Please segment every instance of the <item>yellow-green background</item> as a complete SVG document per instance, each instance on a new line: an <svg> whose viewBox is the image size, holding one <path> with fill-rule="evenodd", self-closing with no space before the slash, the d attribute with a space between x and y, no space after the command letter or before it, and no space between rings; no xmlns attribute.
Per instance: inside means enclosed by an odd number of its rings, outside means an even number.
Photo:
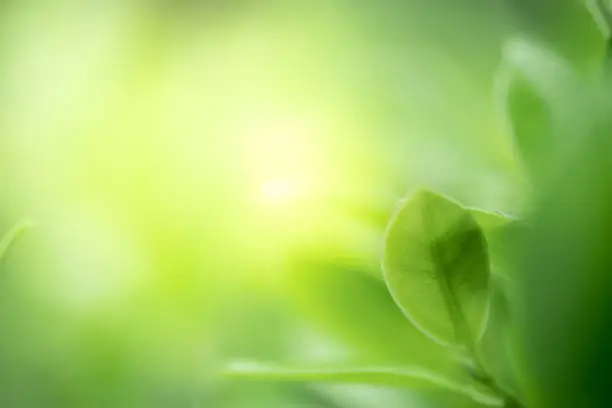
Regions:
<svg viewBox="0 0 612 408"><path fill-rule="evenodd" d="M513 212L524 206L523 178L495 96L494 75L506 40L517 35L543 40L585 72L596 66L602 37L578 1L417 0L193 0L57 1L7 0L0 3L0 227L6 230L23 217L37 222L11 254L0 274L0 407L395 407L428 403L420 396L400 391L255 383L229 383L214 375L228 359L249 358L276 361L328 361L353 351L366 360L400 363L410 345L402 344L402 316L393 306L379 279L378 257L385 225L398 199L415 186L428 186L470 205Z"/></svg>

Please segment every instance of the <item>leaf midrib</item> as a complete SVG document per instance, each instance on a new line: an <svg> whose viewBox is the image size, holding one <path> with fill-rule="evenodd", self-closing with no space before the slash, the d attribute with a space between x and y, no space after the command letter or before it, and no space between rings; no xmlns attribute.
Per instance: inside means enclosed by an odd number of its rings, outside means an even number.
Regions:
<svg viewBox="0 0 612 408"><path fill-rule="evenodd" d="M449 315L452 324L456 339L472 350L474 347L473 337L462 309L452 289L450 278L450 270L444 259L438 238L430 235L426 237L430 245L432 258L434 265L434 271L440 271L442 276L438 277L437 281L443 295L443 299ZM435 228L434 218L429 203L425 201L422 216L425 224L424 227L425 234L429 234L429 231L438 231Z"/></svg>

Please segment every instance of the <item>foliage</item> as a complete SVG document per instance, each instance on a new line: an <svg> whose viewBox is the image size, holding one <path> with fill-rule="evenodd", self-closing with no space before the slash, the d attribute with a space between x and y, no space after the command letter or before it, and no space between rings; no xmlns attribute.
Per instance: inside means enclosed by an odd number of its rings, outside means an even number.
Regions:
<svg viewBox="0 0 612 408"><path fill-rule="evenodd" d="M612 266L612 101L612 13L610 0L129 0L118 2L11 0L0 3L0 197L0 228L18 214L29 213L37 220L37 233L15 246L29 222L20 223L0 240L0 406L12 408L242 408L302 406L324 408L433 407L611 408Z"/></svg>
<svg viewBox="0 0 612 408"><path fill-rule="evenodd" d="M438 372L414 358L412 368L403 361L395 367L341 366L305 366L288 369L272 365L232 366L227 373L232 376L284 380L358 382L421 389L431 386L470 396L476 405L512 407L606 407L612 400L604 384L610 384L609 368L612 355L607 339L610 334L609 295L612 259L609 251L612 199L610 123L609 71L593 76L579 74L563 56L524 39L511 41L505 49L503 65L499 69L497 94L520 161L529 180L529 204L521 218L464 206L440 194L424 189L415 190L399 204L387 228L382 255L382 273L390 295L410 324L442 348L429 348L426 353L441 353L460 370ZM602 1L590 3L595 18L609 36L612 13Z"/></svg>

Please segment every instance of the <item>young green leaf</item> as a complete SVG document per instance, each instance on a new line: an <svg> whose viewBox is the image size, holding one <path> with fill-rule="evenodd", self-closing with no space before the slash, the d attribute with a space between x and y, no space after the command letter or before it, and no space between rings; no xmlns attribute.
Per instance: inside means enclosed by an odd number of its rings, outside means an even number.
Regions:
<svg viewBox="0 0 612 408"><path fill-rule="evenodd" d="M433 372L417 368L374 366L357 367L327 366L312 367L307 366L299 367L287 367L271 365L255 362L233 362L223 372L224 376L236 379L240 378L279 381L300 381L362 384L409 388L443 389L469 397L485 405L498 406L502 403L497 397L483 392L473 386L451 381Z"/></svg>
<svg viewBox="0 0 612 408"><path fill-rule="evenodd" d="M471 214L480 227L481 227L486 235L488 231L493 231L503 227L512 222L518 220L515 216L499 211L488 211L476 208L468 208Z"/></svg>
<svg viewBox="0 0 612 408"><path fill-rule="evenodd" d="M470 208L470 211L475 220L482 229L487 241L487 246L491 267L491 273L509 278L513 275L510 259L511 250L509 246L510 235L514 229L520 228L524 228L522 220L514 216L500 212L490 212L479 209Z"/></svg>
<svg viewBox="0 0 612 408"><path fill-rule="evenodd" d="M488 310L489 262L485 238L481 229L468 210L442 196L420 189L397 211L388 228L382 262L384 276L394 300L407 317L428 336L443 344L461 344L471 348L482 333Z"/></svg>

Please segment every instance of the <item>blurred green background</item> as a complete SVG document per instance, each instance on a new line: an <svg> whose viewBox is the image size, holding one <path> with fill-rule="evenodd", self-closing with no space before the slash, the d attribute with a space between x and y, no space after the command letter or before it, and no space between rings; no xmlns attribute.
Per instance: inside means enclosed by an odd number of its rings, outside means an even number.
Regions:
<svg viewBox="0 0 612 408"><path fill-rule="evenodd" d="M384 227L398 200L412 187L425 186L449 194L467 205L521 214L527 190L506 126L495 100L495 75L506 40L518 35L539 40L570 60L577 71L587 75L597 69L603 48L601 35L581 2L542 0L168 0L81 1L5 0L0 3L0 223L3 232L26 216L38 223L13 250L0 272L0 407L312 407L337 408L460 406L457 400L448 406L445 394L355 386L330 386L227 381L214 374L229 359L258 359L277 362L347 360L400 364L420 354L427 360L427 348L392 302L380 277L378 261Z"/></svg>

